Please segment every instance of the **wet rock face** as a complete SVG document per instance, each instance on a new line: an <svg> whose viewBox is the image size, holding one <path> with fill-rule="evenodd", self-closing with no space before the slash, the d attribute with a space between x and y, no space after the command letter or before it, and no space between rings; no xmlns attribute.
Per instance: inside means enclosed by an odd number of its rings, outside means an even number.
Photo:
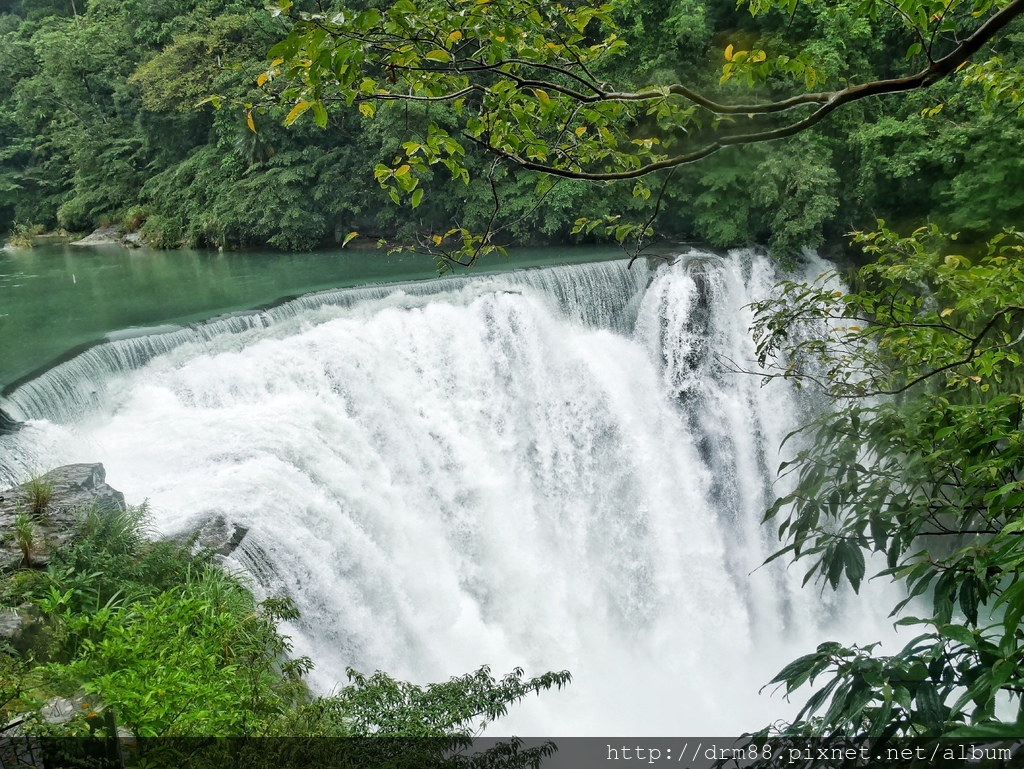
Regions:
<svg viewBox="0 0 1024 769"><path fill-rule="evenodd" d="M24 655L31 649L38 650L44 649L53 633L43 619L41 612L34 604L26 603L14 608L0 608L0 643L7 643L18 653Z"/></svg>
<svg viewBox="0 0 1024 769"><path fill-rule="evenodd" d="M247 527L235 524L227 519L222 513L212 512L199 523L194 529L196 537L195 542L198 546L211 550L222 556L229 556L238 548L249 531ZM180 537L181 542L188 537Z"/></svg>
<svg viewBox="0 0 1024 769"><path fill-rule="evenodd" d="M0 572L26 566L43 569L49 562L50 554L76 537L85 511L90 509L120 512L126 509L124 495L105 483L105 472L101 463L68 465L54 469L37 479L0 493ZM16 530L16 522L22 513L29 517L31 534L27 565L24 551ZM40 499L45 499L45 504L39 505Z"/></svg>
<svg viewBox="0 0 1024 769"><path fill-rule="evenodd" d="M11 417L0 408L0 435L7 433L12 433L18 429L21 423L18 422Z"/></svg>

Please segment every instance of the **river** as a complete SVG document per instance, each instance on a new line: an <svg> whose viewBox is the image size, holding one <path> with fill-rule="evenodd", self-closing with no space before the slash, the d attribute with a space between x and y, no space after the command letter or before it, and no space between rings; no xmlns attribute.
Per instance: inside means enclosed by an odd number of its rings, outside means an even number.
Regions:
<svg viewBox="0 0 1024 769"><path fill-rule="evenodd" d="M426 279L438 275L432 258L416 254L348 249L301 253L128 249L118 246L88 248L62 245L46 245L24 250L0 251L0 391L40 370L62 356L104 340L203 321L215 315L243 311L320 290L373 283ZM512 250L508 262L495 256L480 271L487 272L557 263L589 262L623 257L619 248L531 249Z"/></svg>

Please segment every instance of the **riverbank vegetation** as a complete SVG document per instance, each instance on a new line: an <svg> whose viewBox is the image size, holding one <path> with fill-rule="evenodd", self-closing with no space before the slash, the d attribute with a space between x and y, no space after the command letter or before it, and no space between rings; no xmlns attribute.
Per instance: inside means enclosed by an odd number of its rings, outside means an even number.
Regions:
<svg viewBox="0 0 1024 769"><path fill-rule="evenodd" d="M351 672L352 681L327 697L314 696L303 679L313 665L307 657L295 657L280 624L299 619L289 599L272 597L258 602L242 577L225 572L215 561L215 555L191 542L153 541L145 527L145 507L124 512L85 510L78 537L53 555L46 570L25 567L0 576L0 608L30 617L29 628L14 639L20 648L0 648L0 721L20 721L18 733L48 737L109 737L114 728L137 741L129 766L225 766L228 759L241 766L381 766L394 759L396 766L444 765L439 756L468 742L481 725L501 717L512 704L531 694L568 684L568 673L552 673L528 680L519 669L497 681L486 668L426 688L394 680L381 672L366 676ZM53 718L55 698L63 698L75 711L67 718ZM343 740L273 740L284 737L347 738ZM516 752L525 761L532 751Z"/></svg>
<svg viewBox="0 0 1024 769"><path fill-rule="evenodd" d="M923 745L941 737L1009 739L1024 735L1024 556L1020 538L1024 508L1024 270L1024 234L1013 232L997 235L975 259L964 257L955 242L931 227L904 237L886 228L857 238L875 261L860 270L858 289L845 293L824 284L783 283L778 297L759 303L754 328L764 373L824 391L836 405L800 430L811 440L781 471L795 480L792 491L777 500L764 519L776 529L784 547L774 556L805 566L807 581L858 590L867 578L893 580L906 589L890 616L909 629L903 650L883 655L870 642L854 647L829 642L786 667L773 681L789 695L810 682L818 688L784 735L791 737L843 737L883 744L912 740Z"/></svg>
<svg viewBox="0 0 1024 769"><path fill-rule="evenodd" d="M500 228L495 243L612 239L625 221L646 222L664 185L653 228L661 236L702 239L719 246L769 242L780 255L842 239L842 234L883 216L891 223L919 223L924 216L979 239L1024 210L1020 160L1006 150L1023 140L1021 122L1011 108L986 110L987 73L969 70L909 97L857 101L800 135L750 147L732 147L640 189L574 180L561 181L537 206L536 179L509 162L491 170L491 158L468 142L464 164L470 183L444 188L450 171L414 173L419 189L449 191L422 195L389 182L408 204L397 208L374 178L377 164L399 158L394 170L423 155L429 122L456 135L458 104L382 103L362 110L313 110L299 120L284 120L304 96L278 105L275 81L263 82L267 51L294 28L287 14L271 16L259 0L180 0L159 4L105 0L18 0L0 18L0 230L9 231L18 223L80 231L122 221L156 246L309 248L343 241L349 233L424 243L458 225L473 233ZM632 1L617 4L607 17L615 26L617 53L596 63L597 76L626 92L680 81L722 100L788 94L799 83L818 90L917 72L933 51L908 52L908 29L898 14L878 11L868 19L855 3L794 5L792 12L751 13L729 0L705 3ZM617 141L637 152L657 153L669 145L632 144L652 126L682 119L676 115L640 115ZM1022 53L1018 22L992 46L1000 72L1013 69ZM786 56L786 64L765 74L757 52ZM492 222L494 196L487 176L498 178L501 218ZM606 141L593 119L578 143ZM218 110L203 100L212 94L236 108ZM292 16L317 6L288 2ZM683 134L662 131L659 141L681 141ZM743 126L746 115L713 122ZM590 18L586 35L595 35L601 19ZM721 84L725 64L733 65L732 78ZM790 41L813 41L801 53Z"/></svg>

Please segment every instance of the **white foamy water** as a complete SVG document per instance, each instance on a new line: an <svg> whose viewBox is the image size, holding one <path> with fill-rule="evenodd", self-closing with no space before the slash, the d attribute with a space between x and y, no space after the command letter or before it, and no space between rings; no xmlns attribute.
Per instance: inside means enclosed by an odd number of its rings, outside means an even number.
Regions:
<svg viewBox="0 0 1024 769"><path fill-rule="evenodd" d="M231 317L159 335L110 341L46 373L0 404L28 427L0 439L0 482L20 479L28 470L77 461L103 461L110 482L132 501L150 500L159 531L181 533L218 514L250 530L234 559L268 593L287 593L297 601L303 620L290 628L297 652L315 659L312 683L323 692L344 681L346 665L427 683L489 664L497 674L521 665L530 674L569 668L574 684L518 707L496 732L541 735L737 734L792 712L780 699L757 693L783 664L827 638L875 639L885 633L865 602L799 589L803 569L757 568L776 544L759 518L771 501L781 439L807 417L809 406L781 381L761 389L759 378L723 372L720 357L746 363L753 357L748 302L767 296L777 277L766 258L739 251L727 259L694 253L656 271L613 262L315 294L262 313ZM811 279L827 267L815 260L806 268Z"/></svg>

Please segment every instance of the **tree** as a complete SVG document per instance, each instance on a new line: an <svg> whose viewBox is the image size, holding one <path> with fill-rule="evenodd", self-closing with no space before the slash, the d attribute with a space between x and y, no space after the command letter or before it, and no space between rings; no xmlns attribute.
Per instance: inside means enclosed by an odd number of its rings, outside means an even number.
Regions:
<svg viewBox="0 0 1024 769"><path fill-rule="evenodd" d="M1020 79L994 56L973 67L968 64L1024 11L1024 0L965 2L961 0L869 0L820 7L791 0L754 0L748 5L753 16L788 16L790 25L806 13L837 14L875 34L900 34L910 69L900 61L882 61L864 82L843 81L864 73L831 71L827 60L845 41L830 40L831 51L814 44L792 44L781 34L742 35L724 48L720 82L701 89L674 82L633 83L621 60L628 48L616 22L631 7L625 0L601 5L478 0L400 0L386 8L298 10L292 0L279 0L274 12L291 15L295 23L289 36L271 50L272 64L258 82L282 82L279 98L291 107L286 124L309 112L322 127L332 103L355 105L368 120L390 101L420 107L426 125L417 139L405 142L390 165L378 164L375 177L397 203L407 198L413 208L420 206L433 167L445 166L454 179L470 182L467 150L480 149L493 159L482 173L495 187L504 164L541 175L536 190L541 200L562 179L598 183L633 181L635 197L652 197L646 178L698 161L727 147L779 140L808 130L842 107L876 96L925 89L958 71L1020 108ZM494 249L500 202L495 188L493 213L482 235L457 226L424 242L450 264L469 264ZM649 237L653 218L644 224L626 224L616 216L576 221L576 231L590 232L599 227L617 239ZM819 90L824 74L840 81L837 88ZM654 207L657 214L668 179L664 179ZM794 94L793 78L806 90Z"/></svg>
<svg viewBox="0 0 1024 769"><path fill-rule="evenodd" d="M873 648L828 643L790 664L773 680L790 693L823 677L828 681L812 696L785 735L863 738L882 744L896 738L995 738L1024 736L1024 403L1021 361L1024 350L1024 235L1012 231L996 236L982 252L969 259L931 227L901 238L882 225L879 232L857 236L876 261L860 270L861 289L847 293L825 284L783 283L781 296L757 304L755 330L763 373L821 389L837 405L799 431L811 440L782 470L796 479L792 491L779 499L764 517L777 525L784 547L774 556L809 562L805 580L825 581L834 588L846 581L857 591L870 570L907 586L907 596L892 609L900 624L920 630L896 655L877 656Z"/></svg>

